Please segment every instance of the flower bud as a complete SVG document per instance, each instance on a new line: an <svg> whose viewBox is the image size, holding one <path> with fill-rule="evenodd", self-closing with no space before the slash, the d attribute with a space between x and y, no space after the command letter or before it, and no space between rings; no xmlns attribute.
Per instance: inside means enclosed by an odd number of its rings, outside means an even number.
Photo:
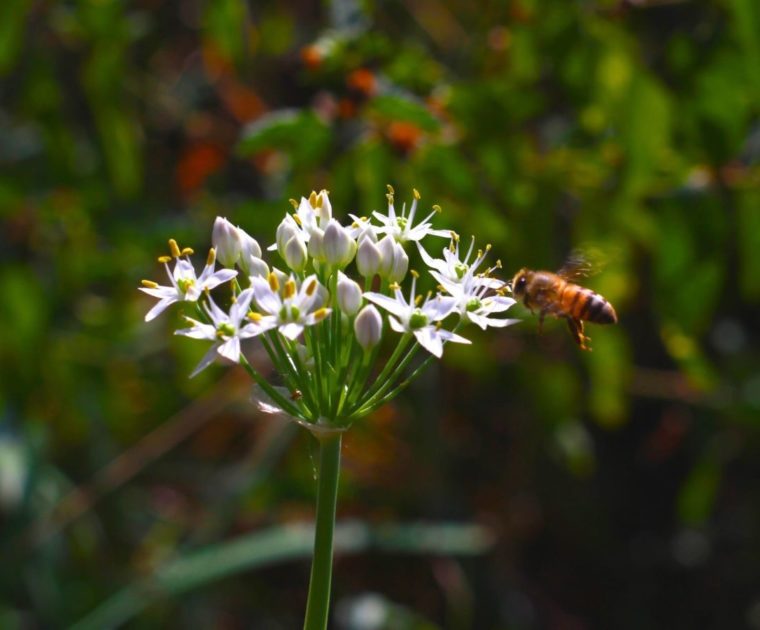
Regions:
<svg viewBox="0 0 760 630"><path fill-rule="evenodd" d="M323 249L324 231L316 227L311 231L308 246L308 252L311 257L320 262L324 262L324 247Z"/></svg>
<svg viewBox="0 0 760 630"><path fill-rule="evenodd" d="M376 308L371 304L364 307L357 316L354 322L354 329L356 336L358 342L365 351L370 349L379 343L382 333L382 319Z"/></svg>
<svg viewBox="0 0 760 630"><path fill-rule="evenodd" d="M401 282L404 278L407 272L409 264L409 259L403 247L399 243L395 243L393 265L392 269L387 278L390 282Z"/></svg>
<svg viewBox="0 0 760 630"><path fill-rule="evenodd" d="M270 270L266 262L262 259L251 256L247 260L241 256L241 266L249 277L256 277L268 278Z"/></svg>
<svg viewBox="0 0 760 630"><path fill-rule="evenodd" d="M362 290L358 284L343 273L339 271L337 285L337 298L340 309L347 315L352 316L357 313L361 306L362 302Z"/></svg>
<svg viewBox="0 0 760 630"><path fill-rule="evenodd" d="M317 207L316 211L319 218L319 225L325 226L332 218L332 208L329 200L328 191L323 189L317 196Z"/></svg>
<svg viewBox="0 0 760 630"><path fill-rule="evenodd" d="M304 270L307 260L307 252L305 244L300 234L293 235L285 246L283 257L289 268L298 273Z"/></svg>
<svg viewBox="0 0 760 630"><path fill-rule="evenodd" d="M393 270L396 245L394 238L390 235L387 235L377 243L377 248L381 256L380 264L377 272L382 278L387 279L391 274Z"/></svg>
<svg viewBox="0 0 760 630"><path fill-rule="evenodd" d="M212 232L212 244L216 251L216 259L225 267L233 267L239 259L241 251L241 243L238 229L225 218L221 217L216 217Z"/></svg>
<svg viewBox="0 0 760 630"><path fill-rule="evenodd" d="M246 275L251 276L258 276L266 278L269 272L268 266L261 258L261 249L257 241L243 230L237 227L241 245L241 250L238 262L239 265Z"/></svg>
<svg viewBox="0 0 760 630"><path fill-rule="evenodd" d="M281 258L285 259L285 247L292 237L300 234L300 230L297 224L290 214L286 216L279 225L276 232L276 248Z"/></svg>
<svg viewBox="0 0 760 630"><path fill-rule="evenodd" d="M339 268L343 268L350 263L356 252L356 244L349 234L347 230L340 225L337 221L331 219L328 223L324 233L323 244L323 252L325 260L328 264Z"/></svg>
<svg viewBox="0 0 760 630"><path fill-rule="evenodd" d="M369 237L365 237L360 240L356 256L356 264L359 272L363 277L368 278L372 277L378 273L382 260L382 255L376 244Z"/></svg>

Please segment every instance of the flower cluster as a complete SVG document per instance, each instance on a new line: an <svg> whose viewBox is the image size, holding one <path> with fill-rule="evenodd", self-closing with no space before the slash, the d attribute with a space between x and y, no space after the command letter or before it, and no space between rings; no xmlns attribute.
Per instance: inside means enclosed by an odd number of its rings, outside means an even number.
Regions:
<svg viewBox="0 0 760 630"><path fill-rule="evenodd" d="M334 218L327 190L291 202L294 212L287 213L277 228L275 241L267 250L276 251L284 267L269 266L256 239L221 216L214 221L211 249L202 272L196 276L189 248L181 249L173 239L169 241L170 254L159 259L166 269L170 284L164 287L146 279L141 290L159 300L144 317L149 322L175 302L185 303L193 310L185 316L188 326L175 333L212 344L192 374L197 374L220 357L245 367L259 386L263 408L283 411L309 427L343 427L392 398L422 370L431 357L441 357L446 343L471 343L457 332L470 322L482 328L507 326L518 320L500 317L515 301L506 295L507 285L493 275L501 263L481 270L491 246L476 251L474 237L462 258L459 237L453 231L433 228L437 205L422 221L416 216L420 197L416 190L409 210L395 211L393 189L389 187L387 213L373 212L370 218L351 215L352 224L344 226ZM240 341L258 337L282 378L284 387L271 385L245 358ZM410 268L410 255L418 255L437 285L437 292L416 293L424 278ZM383 366L376 366L385 324L400 337ZM428 253L421 242L429 237L448 238L440 259ZM227 283L230 307L222 309L210 294L213 289ZM420 347L431 355L415 367L411 363ZM410 275L408 294L400 285ZM349 267L355 269L357 280L350 278Z"/></svg>

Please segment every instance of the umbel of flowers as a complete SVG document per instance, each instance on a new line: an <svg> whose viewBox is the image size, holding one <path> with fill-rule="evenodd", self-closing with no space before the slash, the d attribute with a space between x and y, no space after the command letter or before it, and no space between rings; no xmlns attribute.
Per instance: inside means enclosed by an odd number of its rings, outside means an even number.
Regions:
<svg viewBox="0 0 760 630"><path fill-rule="evenodd" d="M183 306L186 324L174 333L201 341L209 347L191 377L219 359L243 365L255 383L255 399L263 411L286 415L312 431L320 443L315 546L305 623L307 630L326 628L332 565L332 541L338 478L341 433L355 421L397 396L433 358L441 358L446 343L471 343L458 333L471 323L481 328L503 327L518 321L502 316L516 301L507 295L507 284L492 275L502 265L484 266L490 246L476 250L474 236L464 248L456 232L432 226L440 209L435 205L423 219L418 216L420 197L416 190L410 207L396 211L393 188L388 187L388 212L372 212L371 217L350 215L351 222L344 225L334 218L327 190L291 202L293 210L285 215L268 250L280 259L268 263L256 239L224 218L217 217L212 230L212 246L199 276L191 260L193 251L169 239L169 254L158 258L167 271L168 286L145 280L140 290L159 300L144 317L149 322L176 302ZM241 341L255 337L260 341L280 378L274 385L247 361ZM410 270L410 255L420 260L427 273ZM436 290L419 290L425 282ZM427 357L414 361L420 349ZM388 344L388 353L379 349Z"/></svg>

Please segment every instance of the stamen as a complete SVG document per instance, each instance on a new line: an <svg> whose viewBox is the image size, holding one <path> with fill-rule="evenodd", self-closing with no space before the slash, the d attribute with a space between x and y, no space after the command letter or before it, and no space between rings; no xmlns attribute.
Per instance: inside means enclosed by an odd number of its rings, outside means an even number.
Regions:
<svg viewBox="0 0 760 630"><path fill-rule="evenodd" d="M181 254L179 247L175 239L169 239L168 243L169 245L171 256L174 258L178 258Z"/></svg>
<svg viewBox="0 0 760 630"><path fill-rule="evenodd" d="M313 313L315 321L320 321L326 318L328 314L329 314L327 309L324 307L322 307L318 309Z"/></svg>
<svg viewBox="0 0 760 630"><path fill-rule="evenodd" d="M309 197L309 202L312 207L316 209L317 207L317 195L315 191L312 191Z"/></svg>
<svg viewBox="0 0 760 630"><path fill-rule="evenodd" d="M190 247L186 247L182 249L181 254L183 256L189 256L194 254L194 250Z"/></svg>
<svg viewBox="0 0 760 630"><path fill-rule="evenodd" d="M142 285L147 288L156 288L159 286L156 282L148 280L143 279L141 282Z"/></svg>
<svg viewBox="0 0 760 630"><path fill-rule="evenodd" d="M292 279L288 279L285 284L283 294L283 298L286 299L292 297L296 292L296 284Z"/></svg>
<svg viewBox="0 0 760 630"><path fill-rule="evenodd" d="M317 287L317 283L316 279L312 279L312 280L306 288L306 293L309 297L312 296L315 291Z"/></svg>
<svg viewBox="0 0 760 630"><path fill-rule="evenodd" d="M256 323L260 322L263 318L263 315L259 313L252 311L251 311L247 314L247 318L253 322Z"/></svg>
<svg viewBox="0 0 760 630"><path fill-rule="evenodd" d="M270 288L273 292L279 292L280 287L278 279L274 272L270 272L268 279L269 284Z"/></svg>
<svg viewBox="0 0 760 630"><path fill-rule="evenodd" d="M419 278L419 273L415 270L410 270L409 274L410 273L414 278Z"/></svg>
<svg viewBox="0 0 760 630"><path fill-rule="evenodd" d="M389 195L393 196L395 193L394 189L393 188L390 184L387 184L387 188Z"/></svg>
<svg viewBox="0 0 760 630"><path fill-rule="evenodd" d="M420 294L415 297L414 302L415 306L419 306L423 299L423 296Z"/></svg>
<svg viewBox="0 0 760 630"><path fill-rule="evenodd" d="M413 194L416 200L420 200L421 198L420 193L416 190L418 189L413 189Z"/></svg>
<svg viewBox="0 0 760 630"><path fill-rule="evenodd" d="M296 214L293 214L292 216L296 223L300 226L302 226L302 222L300 216Z"/></svg>
<svg viewBox="0 0 760 630"><path fill-rule="evenodd" d="M289 202L293 208L297 210L299 206L298 202L295 199L291 198L290 197Z"/></svg>
<svg viewBox="0 0 760 630"><path fill-rule="evenodd" d="M209 266L214 265L216 258L216 253L215 248L211 247L209 251L207 258L207 266Z"/></svg>
<svg viewBox="0 0 760 630"><path fill-rule="evenodd" d="M165 264L172 260L172 257L169 255L163 255L159 257L158 258L158 262L162 264Z"/></svg>
<svg viewBox="0 0 760 630"><path fill-rule="evenodd" d="M440 213L442 212L442 208L438 204L434 204L432 207L432 208L436 213Z"/></svg>
<svg viewBox="0 0 760 630"><path fill-rule="evenodd" d="M400 289L400 285L396 282L394 282L389 285L389 289L393 291L399 290Z"/></svg>

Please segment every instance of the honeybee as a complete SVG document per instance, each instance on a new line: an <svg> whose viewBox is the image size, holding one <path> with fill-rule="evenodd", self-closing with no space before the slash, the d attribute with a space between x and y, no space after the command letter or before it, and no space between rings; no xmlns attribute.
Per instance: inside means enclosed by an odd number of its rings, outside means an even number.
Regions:
<svg viewBox="0 0 760 630"><path fill-rule="evenodd" d="M587 344L591 339L584 334L584 321L600 324L616 324L618 319L614 308L606 299L597 293L576 283L575 280L592 273L592 267L582 256L575 254L555 273L547 271L536 271L524 268L517 272L510 283L514 297L522 301L531 312L539 311L539 332L542 328L545 315L566 319L569 330L574 340L582 350L592 350Z"/></svg>

